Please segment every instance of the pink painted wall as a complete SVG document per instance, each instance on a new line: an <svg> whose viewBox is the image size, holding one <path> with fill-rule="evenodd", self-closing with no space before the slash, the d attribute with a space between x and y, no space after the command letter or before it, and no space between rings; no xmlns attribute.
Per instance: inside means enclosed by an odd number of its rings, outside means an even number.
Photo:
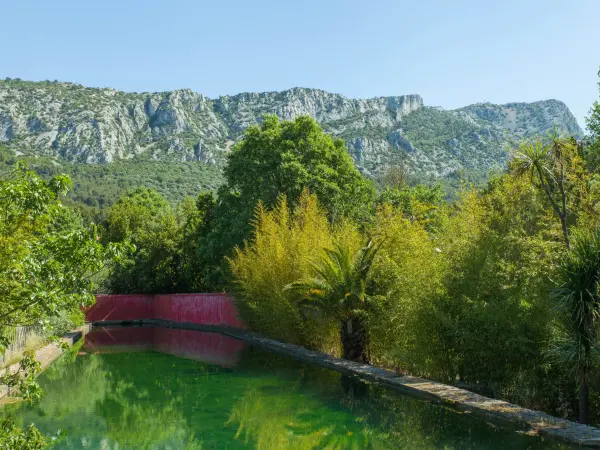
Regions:
<svg viewBox="0 0 600 450"><path fill-rule="evenodd" d="M111 320L125 320L148 319L154 318L153 313L153 295L97 295L95 304L85 310L86 321L91 322L95 322Z"/></svg>
<svg viewBox="0 0 600 450"><path fill-rule="evenodd" d="M186 322L198 324L225 325L236 327L243 328L244 326L237 316L237 311L231 297L226 294L174 294L170 295L156 295L154 298L154 318L174 321L179 322Z"/></svg>
<svg viewBox="0 0 600 450"><path fill-rule="evenodd" d="M90 307L85 312L87 322L98 322L114 320L120 321L142 319L158 319L207 325L225 325L240 328L247 328L237 317L237 310L232 298L227 294L176 294L154 295L97 295L96 304Z"/></svg>

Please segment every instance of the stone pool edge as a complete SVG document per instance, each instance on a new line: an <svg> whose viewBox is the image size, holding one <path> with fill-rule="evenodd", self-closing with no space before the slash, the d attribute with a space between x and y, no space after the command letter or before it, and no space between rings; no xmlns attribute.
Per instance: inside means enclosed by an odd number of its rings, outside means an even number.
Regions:
<svg viewBox="0 0 600 450"><path fill-rule="evenodd" d="M51 364L63 354L63 351L59 345L53 342L40 348L35 351L35 358L40 364L40 370L38 375L48 368ZM59 339L64 342L70 347L71 347L86 335L91 328L91 324L87 324L77 329L67 333ZM7 385L0 385L0 404L10 398L11 390ZM0 370L0 376L5 374L7 370L13 373L18 372L19 362L17 362L4 369Z"/></svg>
<svg viewBox="0 0 600 450"><path fill-rule="evenodd" d="M160 319L143 319L139 320L91 322L92 326L155 326L211 332L215 332L247 342L261 348L285 355L348 375L352 375L396 390L407 395L443 405L464 413L469 413L493 421L515 426L543 437L548 437L575 446L593 448L600 448L600 429L555 417L545 413L528 409L500 400L492 399L460 388L421 378L410 376L400 376L392 371L337 358L327 354L263 337L257 334L241 329L215 325L206 325L184 322L176 322Z"/></svg>

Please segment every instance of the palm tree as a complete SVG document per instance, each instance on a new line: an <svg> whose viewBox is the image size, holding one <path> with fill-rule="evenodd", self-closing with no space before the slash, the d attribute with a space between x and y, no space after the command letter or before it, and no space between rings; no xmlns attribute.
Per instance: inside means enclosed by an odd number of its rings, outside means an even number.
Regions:
<svg viewBox="0 0 600 450"><path fill-rule="evenodd" d="M300 280L289 285L285 288L296 293L304 306L318 309L327 315L340 321L340 337L343 350L343 357L349 360L368 364L368 336L366 321L368 313L376 310L383 297L375 295L375 289L374 284L370 282L370 276L374 263L375 258L380 246L370 240L355 253L346 245L335 245L333 249L326 250L326 254L319 261L312 263L316 276L311 278Z"/></svg>
<svg viewBox="0 0 600 450"><path fill-rule="evenodd" d="M522 144L515 154L511 163L511 171L518 176L529 176L534 186L541 189L552 206L555 214L559 217L566 246L570 248L570 243L567 220L568 213L567 204L567 172L569 163L578 150L577 143L572 139L559 137L555 126L553 133L549 135L549 142L545 143L539 140L535 142Z"/></svg>
<svg viewBox="0 0 600 450"><path fill-rule="evenodd" d="M587 424L589 416L589 384L590 376L593 366L593 353L596 346L598 331L598 322L600 318L600 227L592 231L580 231L573 234L572 246L559 267L559 276L556 287L553 292L553 296L557 301L563 315L566 337L562 345L555 350L561 362L569 365L577 375L579 389L579 422Z"/></svg>

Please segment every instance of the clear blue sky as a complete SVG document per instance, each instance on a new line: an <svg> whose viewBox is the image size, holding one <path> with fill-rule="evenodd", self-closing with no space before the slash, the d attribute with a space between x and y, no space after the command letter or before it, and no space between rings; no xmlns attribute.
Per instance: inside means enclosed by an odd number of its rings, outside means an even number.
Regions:
<svg viewBox="0 0 600 450"><path fill-rule="evenodd" d="M0 75L33 80L56 79L132 91L159 91L187 87L211 97L248 91L280 90L296 86L319 88L353 97L367 97L419 93L428 105L453 108L481 101L499 103L557 98L567 103L583 127L583 118L594 100L598 98L597 74L600 63L600 0L304 0L300 1L240 0L201 1L197 0L97 0L0 0L2 43L0 47Z"/></svg>

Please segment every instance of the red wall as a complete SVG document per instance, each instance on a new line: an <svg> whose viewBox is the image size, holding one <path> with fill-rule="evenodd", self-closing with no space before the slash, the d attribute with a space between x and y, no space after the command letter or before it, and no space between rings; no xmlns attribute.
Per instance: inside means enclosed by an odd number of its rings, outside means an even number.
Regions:
<svg viewBox="0 0 600 450"><path fill-rule="evenodd" d="M237 318L237 312L232 298L227 294L168 294L164 295L96 295L96 304L90 307L85 311L86 321L91 322L137 320L135 319L161 319L179 322L185 322L208 325L224 325L241 328L245 328L244 324Z"/></svg>
<svg viewBox="0 0 600 450"><path fill-rule="evenodd" d="M125 320L148 319L154 318L153 311L153 295L96 295L96 303L85 311L86 321L91 322L96 322L114 320Z"/></svg>
<svg viewBox="0 0 600 450"><path fill-rule="evenodd" d="M237 317L237 312L232 298L226 294L175 294L171 295L156 295L154 298L154 318L174 321L179 322L187 322L199 324L209 324L218 325L223 324L235 327L243 327L242 323Z"/></svg>

